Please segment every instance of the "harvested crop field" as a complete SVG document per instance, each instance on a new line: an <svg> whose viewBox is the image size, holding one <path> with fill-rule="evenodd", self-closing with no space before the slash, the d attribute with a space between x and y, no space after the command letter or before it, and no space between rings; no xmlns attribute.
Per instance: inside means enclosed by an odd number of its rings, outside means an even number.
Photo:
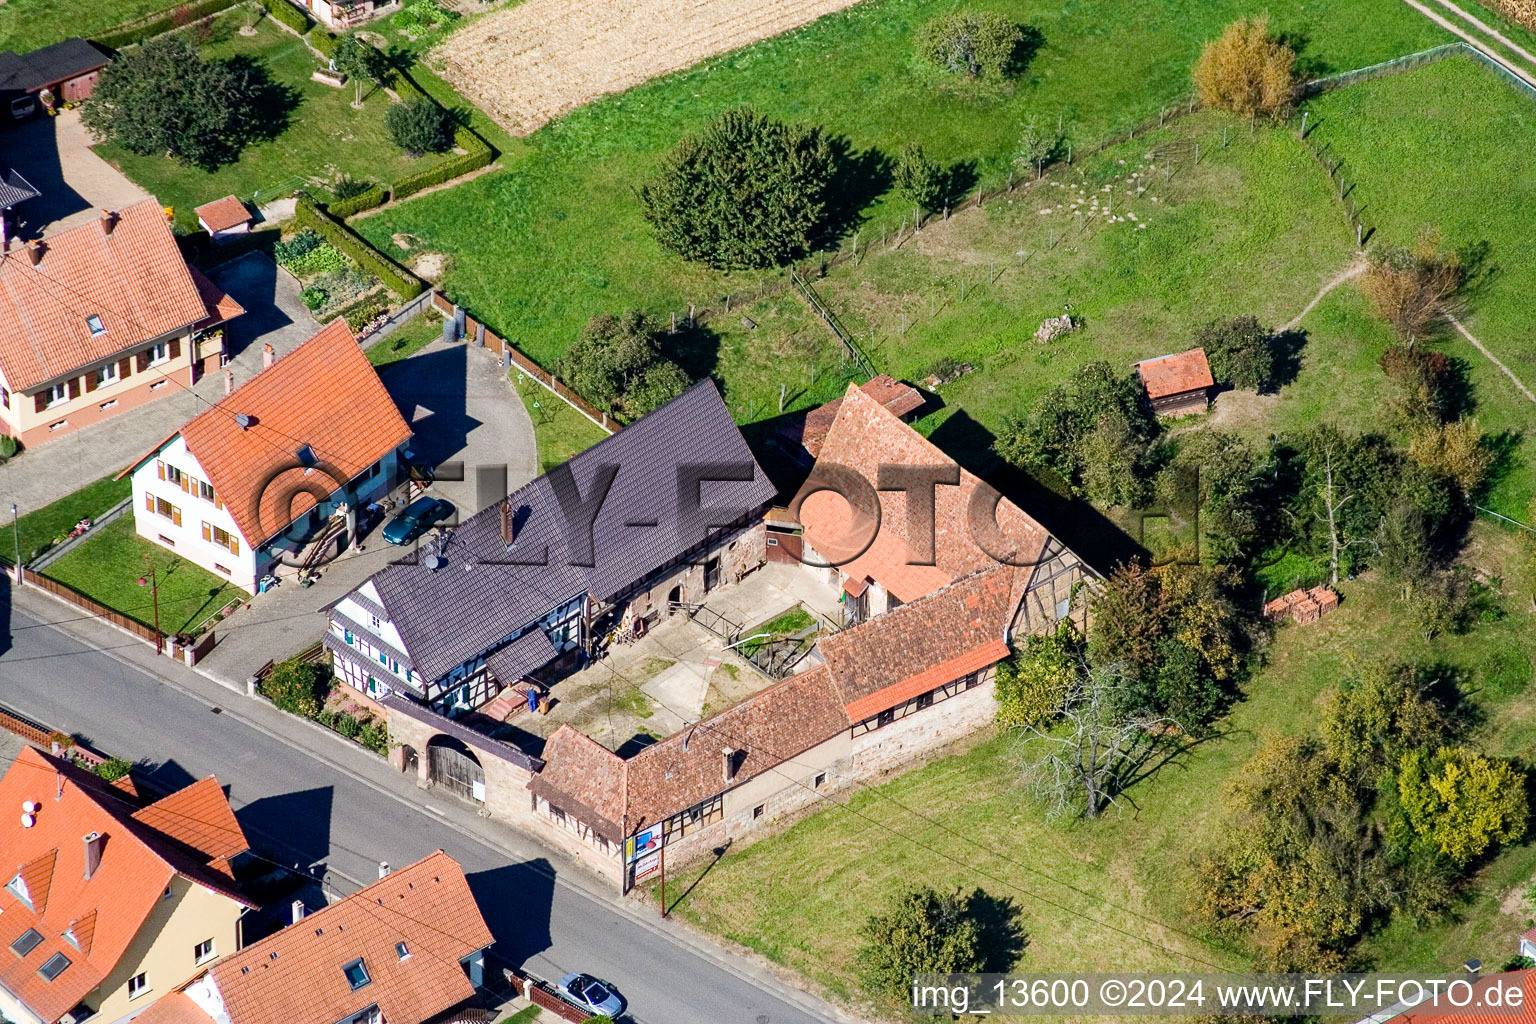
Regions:
<svg viewBox="0 0 1536 1024"><path fill-rule="evenodd" d="M608 93L619 92L706 59L785 32L833 12L852 6L858 0L532 0L480 19L448 39L434 53L443 62L443 76L513 134L527 134L553 118Z"/></svg>

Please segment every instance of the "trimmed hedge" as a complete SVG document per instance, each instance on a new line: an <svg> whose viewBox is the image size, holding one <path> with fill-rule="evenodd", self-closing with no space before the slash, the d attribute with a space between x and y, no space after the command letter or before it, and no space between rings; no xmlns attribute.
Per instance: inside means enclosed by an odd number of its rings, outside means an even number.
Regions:
<svg viewBox="0 0 1536 1024"><path fill-rule="evenodd" d="M420 171L403 177L394 183L392 192L394 199L401 199L427 188L447 181L485 166L494 158L494 151L475 134L462 126L456 126L454 132L454 144L467 151L462 155L458 155Z"/></svg>
<svg viewBox="0 0 1536 1024"><path fill-rule="evenodd" d="M287 0L259 0L268 13L275 19L302 36L308 32L311 23L307 15Z"/></svg>
<svg viewBox="0 0 1536 1024"><path fill-rule="evenodd" d="M233 7L242 0L191 0L163 11L120 24L92 37L93 42L114 49L140 43L149 38L162 34Z"/></svg>
<svg viewBox="0 0 1536 1024"><path fill-rule="evenodd" d="M317 24L306 33L305 38L309 45L328 59L331 57L338 38L327 30L324 26Z"/></svg>
<svg viewBox="0 0 1536 1024"><path fill-rule="evenodd" d="M326 209L334 218L344 220L362 211L378 207L389 199L389 191L382 185L375 185L358 195L328 203Z"/></svg>
<svg viewBox="0 0 1536 1024"><path fill-rule="evenodd" d="M413 298L426 289L424 283L374 249L359 236L326 213L310 198L302 197L297 201L294 218L297 225L314 231L346 255L365 271L374 275L394 294L403 301Z"/></svg>

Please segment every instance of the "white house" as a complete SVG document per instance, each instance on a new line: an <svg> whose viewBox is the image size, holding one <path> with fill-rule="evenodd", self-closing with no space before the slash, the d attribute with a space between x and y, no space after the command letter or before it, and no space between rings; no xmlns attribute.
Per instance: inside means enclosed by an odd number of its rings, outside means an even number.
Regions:
<svg viewBox="0 0 1536 1024"><path fill-rule="evenodd" d="M401 456L411 431L343 321L337 320L165 439L130 468L136 533L167 548L254 594L260 578L285 561L291 565L333 516L345 523L348 540L356 524L355 509L389 492L401 478Z"/></svg>

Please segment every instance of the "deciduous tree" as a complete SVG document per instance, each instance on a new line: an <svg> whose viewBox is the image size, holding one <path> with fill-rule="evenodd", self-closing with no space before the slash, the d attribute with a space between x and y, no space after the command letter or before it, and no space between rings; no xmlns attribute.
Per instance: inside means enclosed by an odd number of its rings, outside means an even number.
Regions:
<svg viewBox="0 0 1536 1024"><path fill-rule="evenodd" d="M1342 770L1365 783L1373 783L1382 771L1395 767L1408 752L1430 748L1459 732L1460 724L1434 690L1442 681L1435 675L1413 664L1373 665L1357 676L1323 693L1318 726L1326 753Z"/></svg>
<svg viewBox="0 0 1536 1024"><path fill-rule="evenodd" d="M914 975L926 973L967 973L979 971L985 963L981 928L971 908L979 893L942 892L930 886L904 885L895 892L884 911L872 914L860 929L863 942L857 954L859 970L870 989L897 999L909 991Z"/></svg>
<svg viewBox="0 0 1536 1024"><path fill-rule="evenodd" d="M892 184L898 194L915 208L914 225L920 220L918 211L935 209L943 197L947 177L939 164L928 157L920 144L910 143L899 150L892 168Z"/></svg>
<svg viewBox="0 0 1536 1024"><path fill-rule="evenodd" d="M1412 248L1383 244L1372 249L1368 268L1359 278L1359 287L1378 316L1387 321L1409 345L1438 334L1447 325L1448 306L1465 280L1466 272L1458 255L1441 247L1438 231L1426 229L1420 232Z"/></svg>
<svg viewBox="0 0 1536 1024"><path fill-rule="evenodd" d="M1206 106L1226 109L1245 117L1257 115L1281 116L1290 110L1295 94L1295 51L1270 34L1267 16L1250 19L1241 19L1229 25L1220 37L1206 44L1193 70L1194 83L1201 102Z"/></svg>
<svg viewBox="0 0 1536 1024"><path fill-rule="evenodd" d="M1524 837L1528 812L1524 778L1511 764L1462 747L1442 747L1432 756L1416 751L1405 756L1397 777L1398 796L1413 828L1459 866L1464 866L1498 844L1513 843Z"/></svg>
<svg viewBox="0 0 1536 1024"><path fill-rule="evenodd" d="M995 13L958 11L939 16L924 23L918 30L916 41L918 53L925 60L947 71L965 73L974 78L1002 79L1015 72L1017 64L1021 63L1020 52L1038 33Z"/></svg>
<svg viewBox="0 0 1536 1024"><path fill-rule="evenodd" d="M347 34L339 38L333 47L330 59L335 68L353 79L355 90L354 106L362 106L364 86L368 83L381 81L390 68L388 58L374 46L354 34Z"/></svg>
<svg viewBox="0 0 1536 1024"><path fill-rule="evenodd" d="M746 107L725 112L694 135L686 136L665 160L661 169L641 186L639 194L645 216L663 247L687 259L720 269L762 268L782 265L804 255L821 242L828 225L833 186L840 164L830 140L817 128L779 122Z"/></svg>
<svg viewBox="0 0 1536 1024"><path fill-rule="evenodd" d="M423 96L390 105L385 114L386 127L394 143L409 155L418 156L428 152L439 152L447 148L451 133L448 113L433 101Z"/></svg>
<svg viewBox="0 0 1536 1024"><path fill-rule="evenodd" d="M1408 454L1413 461L1436 474L1454 480L1466 499L1475 499L1481 491L1495 458L1484 442L1485 435L1477 419L1468 417L1452 423L1428 426L1420 431L1409 444Z"/></svg>
<svg viewBox="0 0 1536 1024"><path fill-rule="evenodd" d="M630 417L641 416L681 393L690 383L681 368L663 356L657 329L645 315L635 309L619 315L603 314L590 319L557 366L560 377L587 400L611 413L618 412Z"/></svg>
<svg viewBox="0 0 1536 1024"><path fill-rule="evenodd" d="M1273 381L1275 369L1275 356L1272 335L1253 315L1244 315L1225 320L1215 320L1202 327L1196 334L1196 344L1204 350L1214 377L1219 382L1228 382L1237 388L1261 390Z"/></svg>
<svg viewBox="0 0 1536 1024"><path fill-rule="evenodd" d="M1024 649L1000 664L995 678L995 692L998 705L996 720L1003 729L1045 725L1061 710L1079 674L1083 669L1083 638L1069 620L1065 620L1052 634L1030 636L1025 642Z"/></svg>

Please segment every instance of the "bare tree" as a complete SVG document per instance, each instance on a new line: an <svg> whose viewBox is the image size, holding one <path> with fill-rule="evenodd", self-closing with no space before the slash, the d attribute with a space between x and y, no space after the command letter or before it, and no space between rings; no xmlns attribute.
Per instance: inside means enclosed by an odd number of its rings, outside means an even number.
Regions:
<svg viewBox="0 0 1536 1024"><path fill-rule="evenodd" d="M1181 731L1175 720L1142 712L1125 712L1119 699L1122 688L1115 672L1090 672L1085 664L1070 688L1059 713L1059 722L1048 730L1029 725L1023 730L1039 741L1041 749L1026 760L1023 773L1027 788L1047 804L1052 815L1076 815L1097 818L1112 805L1118 806L1123 791L1146 771L1153 760L1168 750L1168 739Z"/></svg>

